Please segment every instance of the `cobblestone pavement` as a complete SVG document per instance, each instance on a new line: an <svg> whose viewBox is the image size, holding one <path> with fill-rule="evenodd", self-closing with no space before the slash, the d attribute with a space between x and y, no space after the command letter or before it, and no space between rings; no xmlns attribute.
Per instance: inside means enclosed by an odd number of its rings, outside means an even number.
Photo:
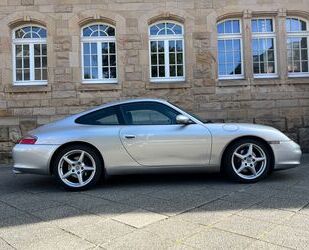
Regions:
<svg viewBox="0 0 309 250"><path fill-rule="evenodd" d="M264 181L250 185L232 183L222 178L218 174L166 175L145 175L114 177L92 190L83 192L67 192L56 186L53 177L22 175L14 176L8 166L0 166L0 249L96 249L215 249L219 248L248 249L308 249L309 243L309 155L306 155L300 167L286 171L276 172Z"/></svg>

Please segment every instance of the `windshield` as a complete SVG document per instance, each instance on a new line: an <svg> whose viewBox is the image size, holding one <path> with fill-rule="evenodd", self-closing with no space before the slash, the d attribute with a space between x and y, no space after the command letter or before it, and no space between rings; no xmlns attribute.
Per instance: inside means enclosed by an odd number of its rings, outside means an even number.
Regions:
<svg viewBox="0 0 309 250"><path fill-rule="evenodd" d="M204 123L207 123L208 121L195 114L191 112L189 112L175 104L170 102L172 105L176 107L185 112L196 119Z"/></svg>

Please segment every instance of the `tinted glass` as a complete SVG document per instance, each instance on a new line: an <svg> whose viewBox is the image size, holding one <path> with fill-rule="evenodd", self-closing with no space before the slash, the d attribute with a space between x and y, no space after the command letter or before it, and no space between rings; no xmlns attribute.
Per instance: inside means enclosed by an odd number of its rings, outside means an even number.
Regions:
<svg viewBox="0 0 309 250"><path fill-rule="evenodd" d="M121 118L120 113L118 107L112 107L108 108L104 108L100 110L96 111L90 113L80 117L75 120L76 123L90 125L120 125L121 123Z"/></svg>
<svg viewBox="0 0 309 250"><path fill-rule="evenodd" d="M131 125L167 125L176 124L176 117L179 113L175 110L163 104L158 103L146 102L137 102L139 103L126 104L121 106L124 116L125 116L126 124Z"/></svg>

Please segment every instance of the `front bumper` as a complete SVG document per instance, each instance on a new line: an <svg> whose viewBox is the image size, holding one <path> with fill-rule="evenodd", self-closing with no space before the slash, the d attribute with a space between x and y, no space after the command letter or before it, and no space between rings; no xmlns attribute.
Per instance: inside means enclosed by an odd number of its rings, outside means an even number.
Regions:
<svg viewBox="0 0 309 250"><path fill-rule="evenodd" d="M302 153L299 145L293 141L292 140L290 141L285 141L281 142L278 144L270 144L273 150L275 158L275 163L274 170L282 170L291 168L299 166Z"/></svg>
<svg viewBox="0 0 309 250"><path fill-rule="evenodd" d="M50 166L50 160L53 154L60 145L29 145L17 144L13 149L13 161L14 159L13 172L16 173L27 173L40 174L49 175L50 173L49 164Z"/></svg>

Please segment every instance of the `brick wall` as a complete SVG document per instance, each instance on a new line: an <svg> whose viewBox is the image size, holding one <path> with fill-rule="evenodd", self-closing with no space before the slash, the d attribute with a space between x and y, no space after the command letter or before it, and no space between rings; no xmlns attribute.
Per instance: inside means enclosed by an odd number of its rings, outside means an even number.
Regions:
<svg viewBox="0 0 309 250"><path fill-rule="evenodd" d="M245 80L218 81L217 76L217 45L216 22L223 17L240 17L245 24L253 15L265 15L274 17L280 28L284 23L286 15L296 15L309 19L309 1L299 1L293 2L277 0L253 1L238 0L232 1L222 0L91 0L1 0L0 5L0 162L9 162L11 148L19 137L37 126L112 100L139 97L154 97L165 98L197 113L202 117L216 121L261 123L276 127L300 143L304 151L309 151L309 78L288 78L286 70L285 39L285 32L277 32L279 75L278 79L253 79L250 54L250 34L244 29ZM178 83L149 83L148 37L148 23L166 19L176 20L183 23L185 31L185 47L186 81ZM116 28L118 71L118 84L81 84L80 30L81 26L92 21L112 22ZM48 86L12 86L12 54L11 33L13 28L26 23L38 23L46 26L48 33Z"/></svg>

